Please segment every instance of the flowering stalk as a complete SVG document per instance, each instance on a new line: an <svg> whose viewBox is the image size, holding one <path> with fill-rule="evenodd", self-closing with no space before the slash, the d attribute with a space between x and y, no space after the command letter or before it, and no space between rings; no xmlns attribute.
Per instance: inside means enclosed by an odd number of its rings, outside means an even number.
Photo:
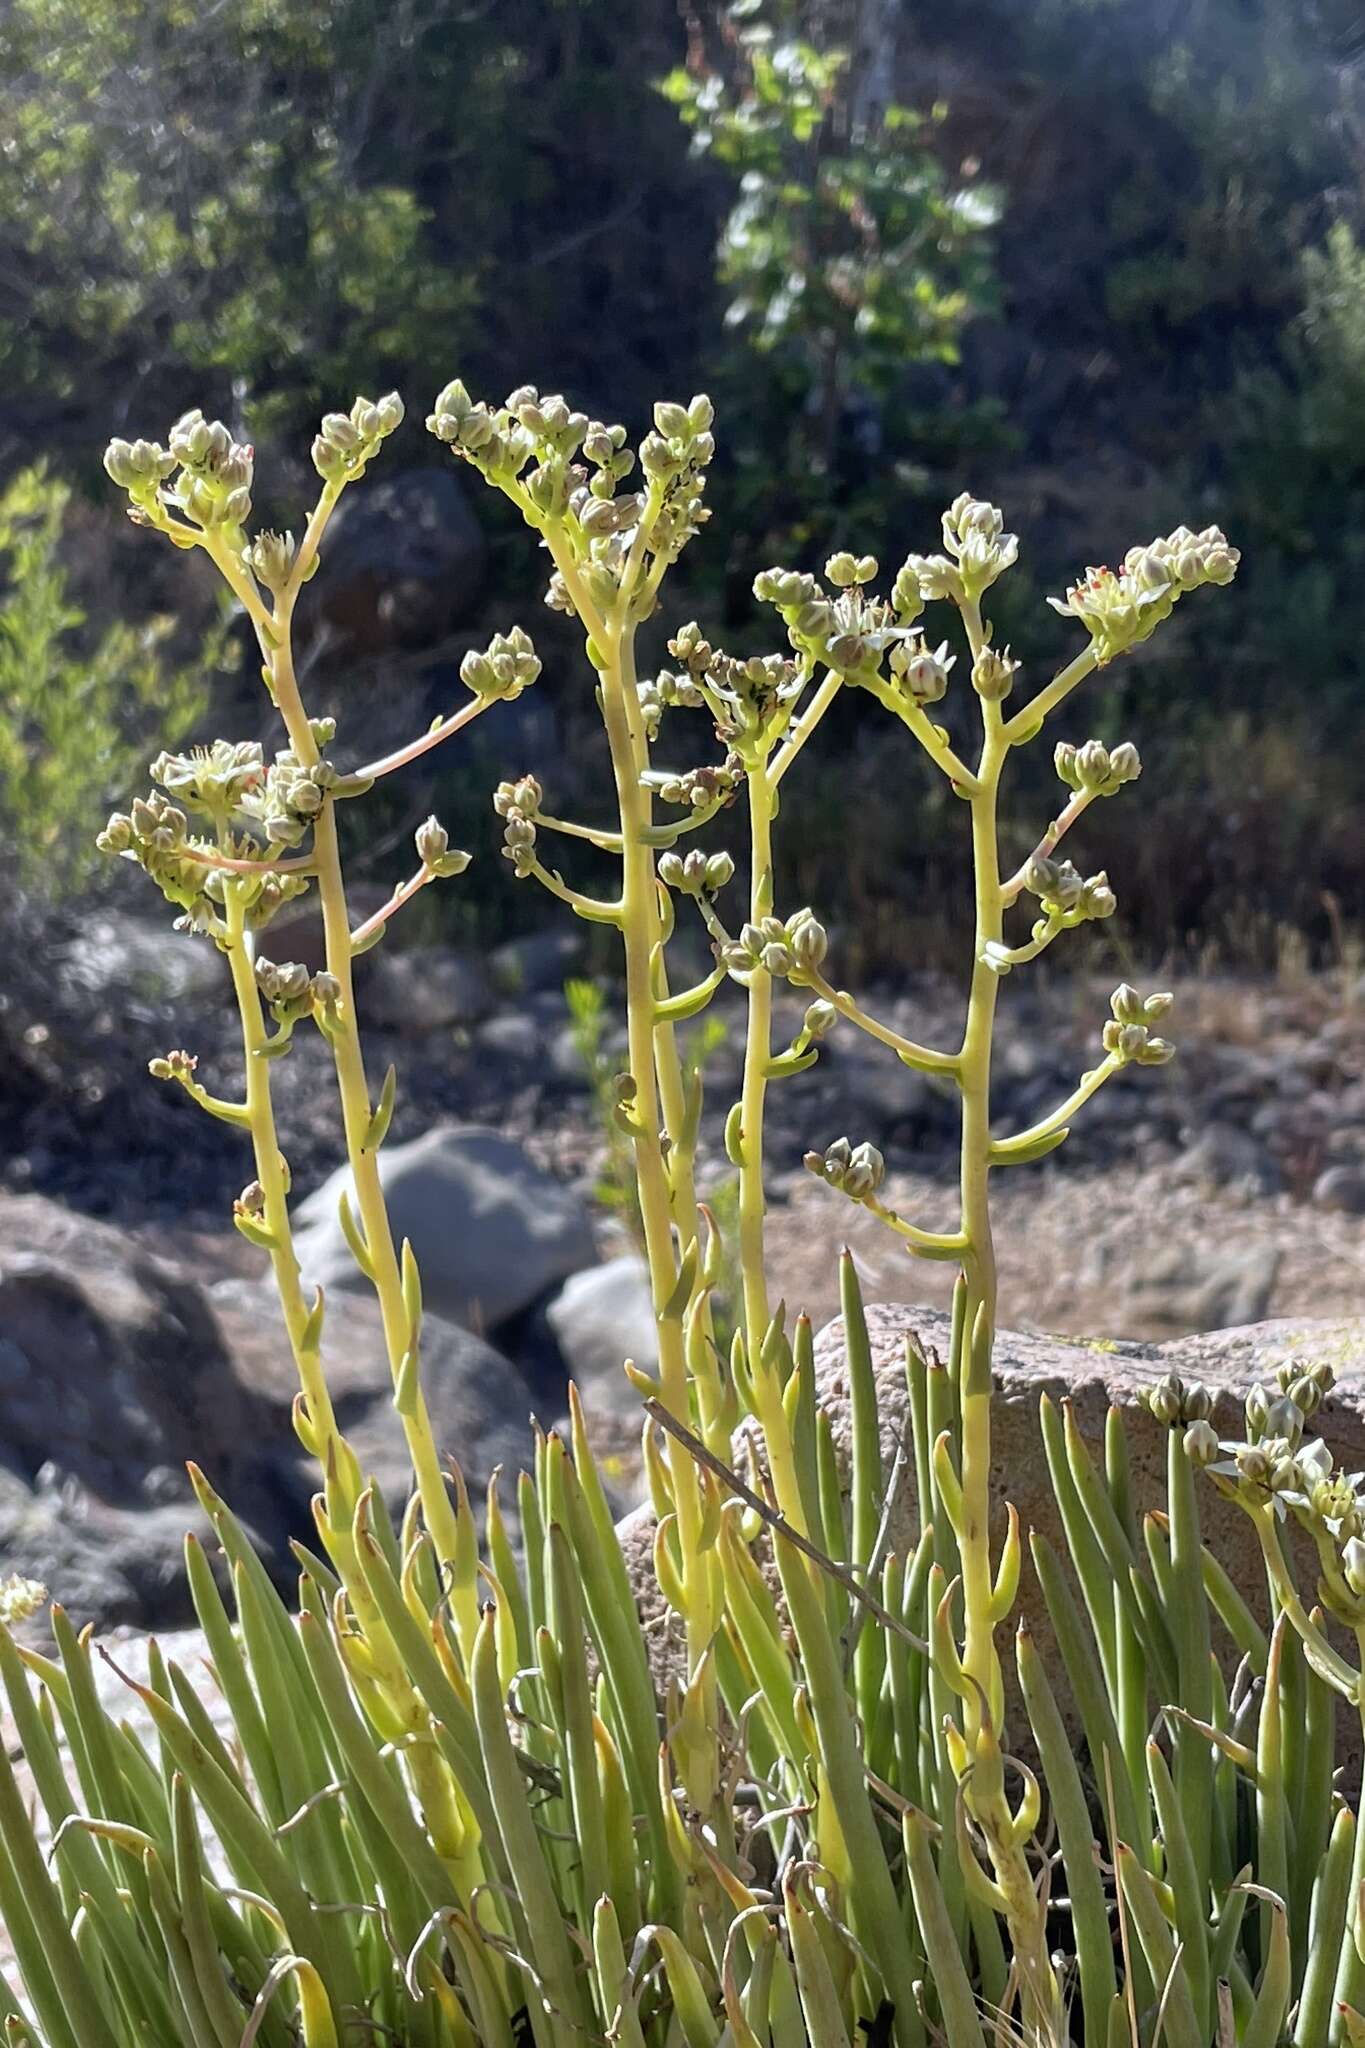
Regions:
<svg viewBox="0 0 1365 2048"><path fill-rule="evenodd" d="M312 452L323 485L297 548L291 536L246 535L254 457L221 426L189 413L173 428L168 445L112 443L105 461L111 475L128 493L133 520L209 557L248 617L261 652L264 681L286 729L288 747L267 767L259 747L217 744L205 754L154 762L153 776L166 793L111 819L100 843L140 861L182 913L182 923L213 938L228 957L242 1026L248 1078L242 1117L252 1136L258 1177L236 1206L237 1227L270 1254L303 1387L299 1433L323 1466L328 1539L345 1554L360 1492L360 1473L337 1428L319 1364L324 1304L304 1301L287 1214L288 1172L276 1142L267 1062L286 1052L299 1021L316 1022L332 1051L356 1203L343 1217L350 1242L379 1302L394 1388L429 1531L443 1561L455 1559L461 1539L419 1382L420 1288L410 1253L394 1246L379 1178L378 1156L393 1108L392 1079L376 1100L366 1073L354 998L353 959L416 888L466 865L433 819L416 836L421 867L376 921L351 932L337 832L336 805L397 763L395 756L357 777L341 777L323 752L335 733L332 721L309 719L293 658L293 624L300 593L313 574L328 522L346 485L358 478L402 417L402 403L392 397L327 416ZM249 942L280 906L313 883L321 900L326 971L312 978L297 964L274 965ZM212 840L197 844L173 796L212 824ZM153 1062L154 1072L185 1081L183 1055L179 1062ZM311 837L308 855L283 861L279 854ZM346 1582L363 1603L363 1590L351 1559ZM263 1000L277 1025L273 1039L264 1031Z"/></svg>

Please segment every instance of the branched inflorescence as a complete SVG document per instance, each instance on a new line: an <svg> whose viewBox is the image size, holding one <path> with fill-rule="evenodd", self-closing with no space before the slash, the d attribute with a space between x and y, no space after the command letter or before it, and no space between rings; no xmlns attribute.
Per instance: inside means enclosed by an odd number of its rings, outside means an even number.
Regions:
<svg viewBox="0 0 1365 2048"><path fill-rule="evenodd" d="M779 651L730 653L686 620L641 673L637 636L658 613L666 574L708 519L711 402L661 403L642 441L527 385L490 407L454 380L434 402L430 432L509 501L549 555L548 605L578 624L602 719L618 815L606 826L561 818L538 770L511 773L492 794L508 868L615 935L626 985L626 1069L607 1089L616 1144L630 1148L657 1335L657 1371L624 1361L643 1402L655 1582L680 1642L659 1672L575 1396L567 1433L538 1434L518 1491L520 1551L493 1482L481 1539L459 1473L435 1442L421 1387L422 1290L411 1247L394 1243L377 1164L396 1105L396 1074L368 1080L352 968L417 892L468 866L436 816L416 829L413 868L372 917L350 923L336 811L539 678L533 639L514 625L461 662L466 701L381 759L350 764L336 724L308 715L293 658L294 619L336 505L402 420L395 396L326 415L311 451L321 490L300 534L250 531L255 455L222 424L188 413L160 443L114 441L105 461L137 524L212 560L252 629L283 743L221 742L153 762L151 791L109 820L99 844L147 871L187 932L222 954L240 1021L247 1082L240 1100L212 1094L188 1049L154 1058L151 1072L242 1132L252 1163L231 1217L272 1265L300 1378L295 1426L320 1467L319 1554L299 1544L299 1612L292 1616L203 1474L194 1483L231 1567L235 1627L197 1540L186 1547L190 1586L236 1731L230 1744L159 1652L142 1693L162 1767L98 1705L87 1643L53 1610L60 1663L21 1648L10 1632L43 1598L27 1581L0 1586L0 1674L53 1839L49 1866L6 1752L0 1752L0 1904L26 1990L0 1989L10 2042L56 2048L344 2048L379 2037L424 2048L676 2048L1057 2047L1069 2040L1156 2048L1324 2048L1365 2042L1361 1837L1323 1770L1324 1701L1365 1699L1365 1484L1307 1436L1331 1374L1294 1360L1247 1402L1245 1442L1220 1440L1206 1391L1168 1378L1150 1400L1167 1440L1166 1510L1138 1522L1123 1432L1111 1415L1100 1469L1069 1405L1042 1404L1042 1435L1073 1573L1036 1530L1027 1544L1084 1738L1088 1777L1026 1622L1016 1636L1018 1691L1040 1769L1008 1753L999 1632L1017 1608L1026 1532L995 1495L990 1391L997 1310L990 1176L1053 1151L1094 1092L1123 1070L1164 1064L1169 995L1116 989L1093 1066L1048 1116L1010 1135L992 1129L992 1040L1004 977L1118 907L1110 880L1058 851L1088 810L1138 778L1134 746L1057 740L1061 806L1016 869L1001 866L999 800L1006 767L1091 673L1143 642L1186 593L1231 579L1238 559L1218 531L1175 530L1053 601L1086 629L1086 647L1030 697L982 607L1020 550L999 509L964 492L943 515L941 552L909 555L887 585L874 556L841 549L819 575L775 566L753 585L785 639ZM812 1326L770 1300L764 1247L767 1092L812 1068L831 1032L859 1031L958 1100L962 1123L956 1214L937 1229L898 1213L885 1154L845 1135L804 1154L815 1178L886 1225L910 1254L957 1267L948 1358L907 1347L907 1420L891 1459L853 1261L842 1258L847 1442L819 1397ZM962 802L975 897L966 1013L954 1044L919 1044L838 984L826 917L781 888L781 810L790 777L836 699L849 690L888 713ZM351 1178L339 1224L378 1305L414 1492L397 1529L341 1428L322 1362L326 1302L302 1287L272 1100L274 1064L315 1027L332 1058ZM683 1032L728 987L744 1004L743 1075L723 1131L739 1190L733 1248L699 1192L703 1080ZM1274 1598L1269 1636L1202 1544L1195 1481L1203 1470L1252 1517ZM271 944L271 919L307 890L320 900L327 958L312 969ZM584 893L546 855L557 840L588 844L618 877L602 896ZM668 949L679 916L701 921L712 966L675 987ZM1317 1546L1318 1604L1301 1600L1283 1533L1292 1525ZM713 1307L730 1254L739 1269L731 1342ZM1210 1651L1215 1614L1243 1660L1229 1684ZM691 836L724 815L744 840L736 854ZM51 1733L58 1716L75 1762L78 1798ZM689 723L703 744L655 757ZM206 1823L229 1876L204 1856Z"/></svg>

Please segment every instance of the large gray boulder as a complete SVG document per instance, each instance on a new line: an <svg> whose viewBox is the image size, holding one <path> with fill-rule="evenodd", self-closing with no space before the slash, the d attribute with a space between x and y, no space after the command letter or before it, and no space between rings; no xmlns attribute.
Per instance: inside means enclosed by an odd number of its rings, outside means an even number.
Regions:
<svg viewBox="0 0 1365 2048"><path fill-rule="evenodd" d="M534 1390L518 1366L476 1334L424 1309L422 1336L422 1384L438 1449L458 1462L476 1499L497 1464L514 1474L532 1454L528 1419L536 1403ZM395 1518L400 1517L411 1486L411 1467L401 1423L393 1405L393 1388L378 1305L373 1296L342 1293L328 1298L320 1355L337 1417L367 1477L374 1479ZM299 1382L272 1283L227 1280L212 1289L213 1305L240 1384L261 1402L272 1418L272 1441L283 1485L315 1484L317 1475L295 1440L289 1416Z"/></svg>
<svg viewBox="0 0 1365 2048"><path fill-rule="evenodd" d="M657 1369L658 1331L646 1264L638 1253L629 1252L570 1276L545 1313L569 1373L592 1402L604 1393L611 1400L619 1381L638 1410L638 1398L621 1370L628 1359L650 1374Z"/></svg>
<svg viewBox="0 0 1365 2048"><path fill-rule="evenodd" d="M422 1276L424 1302L432 1312L471 1330L492 1332L582 1268L594 1263L596 1255L587 1209L577 1194L542 1170L517 1141L480 1125L437 1128L406 1144L385 1146L378 1159L395 1240L410 1239ZM350 1169L341 1167L297 1206L295 1243L306 1281L351 1293L369 1286L355 1264L338 1220L339 1196L350 1188Z"/></svg>
<svg viewBox="0 0 1365 2048"><path fill-rule="evenodd" d="M14 1571L43 1582L79 1625L165 1627L191 1618L183 1562L183 1536L202 1523L185 1468L192 1458L244 1522L278 1583L288 1590L295 1576L288 1539L315 1540L308 1502L320 1477L291 1426L297 1375L273 1286L258 1281L227 1281L211 1294L194 1272L156 1255L129 1234L38 1197L0 1198L0 1577ZM480 1337L429 1312L423 1323L424 1384L438 1445L459 1461L476 1496L499 1462L515 1471L531 1452L527 1418L537 1396L521 1371ZM339 1420L396 1517L404 1507L411 1474L374 1298L342 1292L329 1302L322 1350Z"/></svg>
<svg viewBox="0 0 1365 2048"><path fill-rule="evenodd" d="M202 1285L185 1269L156 1255L122 1231L67 1211L48 1199L32 1196L0 1201L0 1573L18 1571L46 1583L78 1621L163 1623L188 1613L180 1544L197 1514L184 1465L192 1457L208 1471L251 1529L269 1562L284 1570L290 1529L302 1530L303 1488L285 1489L261 1464L261 1449L272 1437L272 1410L238 1377Z"/></svg>
<svg viewBox="0 0 1365 2048"><path fill-rule="evenodd" d="M1330 1361L1339 1379L1314 1426L1356 1464L1365 1438L1365 1317L1339 1319L1273 1320L1154 1344L1071 1339L1004 1330L996 1337L992 1448L992 1493L996 1542L1004 1533L1006 1500L1016 1506L1025 1534L1037 1530L1065 1557L1066 1545L1048 1475L1039 1425L1040 1397L1072 1401L1081 1433L1097 1459L1102 1456L1104 1421L1111 1403L1123 1413L1132 1466L1137 1514L1164 1507L1167 1434L1142 1405L1143 1391L1167 1371L1205 1382L1214 1396L1213 1422L1221 1435L1239 1435L1244 1393L1290 1355ZM908 1337L947 1358L950 1320L942 1311L903 1304L871 1304L866 1312L879 1403L883 1477L887 1477L907 1422L906 1347ZM659 1677L666 1675L681 1654L675 1620L664 1606L653 1574L653 1513L645 1506L625 1518L619 1531ZM1201 1480L1199 1498L1206 1540L1254 1611L1265 1617L1267 1588L1259 1550L1245 1515ZM815 1345L817 1398L830 1415L840 1456L848 1454L849 1414L846 1347L842 1318L822 1329ZM912 1468L899 1489L889 1523L889 1544L902 1557L913 1549L918 1521ZM1046 1659L1056 1661L1052 1633L1027 1556L1017 1611L1029 1620ZM1007 1700L1007 1718L1018 1735L1020 1711ZM1001 1646L1008 1681L1012 1659L1002 1631Z"/></svg>

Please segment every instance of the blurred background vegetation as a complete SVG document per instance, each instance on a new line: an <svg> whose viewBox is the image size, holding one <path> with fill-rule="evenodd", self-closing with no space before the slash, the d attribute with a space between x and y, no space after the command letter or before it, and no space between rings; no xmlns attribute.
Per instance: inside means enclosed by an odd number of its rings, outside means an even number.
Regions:
<svg viewBox="0 0 1365 2048"><path fill-rule="evenodd" d="M297 524L310 486L306 445L321 409L397 385L412 417L319 581L313 659L354 747L452 704L463 649L519 616L548 658L536 693L481 722L478 743L393 799L392 839L434 803L489 868L481 892L430 892L486 933L545 916L496 867L491 782L554 760L554 808L591 808L600 780L581 660L539 600L539 562L489 499L465 495L419 423L437 387L456 372L490 398L527 379L636 430L654 397L710 389L719 411L713 525L688 559L661 627L695 612L734 649L762 645L748 584L772 560L817 567L832 544L875 550L888 568L936 539L938 510L962 486L998 500L1023 541L1023 564L1001 588L998 626L1038 682L1073 646L1041 600L1081 568L1178 523L1222 522L1244 555L1231 601L1183 608L1152 656L1117 665L1066 736L1138 739L1147 765L1142 804L1106 806L1086 856L1111 861L1132 946L1264 965L1291 929L1327 960L1358 930L1365 841L1361 559L1365 546L1365 16L1347 0L868 0L386 0L10 0L0 18L0 846L14 889L59 899L86 881L81 853L106 798L125 798L147 724L247 734L262 725L251 662L238 665L209 583L120 529L98 462L108 434L160 433L191 403L222 414L257 443L262 523ZM801 893L840 915L865 965L933 958L959 819L914 762L903 776L868 705L849 703L835 729L836 756L802 786ZM1044 771L1022 798L1021 846L1047 818L1056 787Z"/></svg>

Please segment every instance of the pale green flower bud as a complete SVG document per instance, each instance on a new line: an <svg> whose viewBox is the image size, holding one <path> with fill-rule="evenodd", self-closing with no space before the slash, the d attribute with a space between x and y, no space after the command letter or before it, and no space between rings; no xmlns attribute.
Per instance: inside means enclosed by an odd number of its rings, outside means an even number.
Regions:
<svg viewBox="0 0 1365 2048"><path fill-rule="evenodd" d="M1365 1597L1365 1541L1353 1536L1343 1547L1341 1558L1343 1575L1351 1592L1358 1597Z"/></svg>
<svg viewBox="0 0 1365 2048"><path fill-rule="evenodd" d="M825 574L827 581L839 588L846 588L854 585L857 580L857 563L855 557L848 551L834 553L827 561L825 567Z"/></svg>
<svg viewBox="0 0 1365 2048"><path fill-rule="evenodd" d="M1009 694L1013 686L1014 677L1021 664L1012 658L1009 648L999 651L987 644L974 661L971 673L971 681L978 694L986 701L1003 701Z"/></svg>
<svg viewBox="0 0 1365 2048"><path fill-rule="evenodd" d="M243 562L267 589L277 592L285 586L291 574L296 550L292 533L278 534L270 530L259 534L243 552Z"/></svg>
<svg viewBox="0 0 1365 2048"><path fill-rule="evenodd" d="M1266 1452L1257 1446L1238 1446L1234 1459L1238 1476L1243 1482L1254 1486L1263 1487L1268 1486L1272 1470L1272 1461Z"/></svg>
<svg viewBox="0 0 1365 2048"><path fill-rule="evenodd" d="M1185 1454L1192 1464L1200 1468L1205 1468L1215 1462L1219 1455L1220 1447L1216 1431L1210 1422L1201 1419L1193 1422L1186 1429L1183 1440Z"/></svg>
<svg viewBox="0 0 1365 2048"><path fill-rule="evenodd" d="M448 833L434 814L428 817L415 833L415 847L419 859L425 867L434 867L449 850Z"/></svg>
<svg viewBox="0 0 1365 2048"><path fill-rule="evenodd" d="M336 482L344 478L347 470L346 456L341 450L319 434L312 443L311 456L315 469L324 482Z"/></svg>
<svg viewBox="0 0 1365 2048"><path fill-rule="evenodd" d="M314 1004L326 1009L338 1002L341 996L341 985L338 979L326 970L317 972L313 977L311 984L311 994Z"/></svg>
<svg viewBox="0 0 1365 2048"><path fill-rule="evenodd" d="M1168 1372L1145 1393L1144 1402L1156 1421L1167 1426L1173 1426L1181 1420L1185 1387L1179 1376Z"/></svg>
<svg viewBox="0 0 1365 2048"><path fill-rule="evenodd" d="M1208 1421L1213 1412L1213 1398L1211 1392L1203 1383L1195 1382L1185 1388L1182 1409L1185 1420L1192 1422Z"/></svg>
<svg viewBox="0 0 1365 2048"><path fill-rule="evenodd" d="M705 881L705 889L713 894L728 885L735 872L735 864L732 857L726 851L720 851L709 856L706 864Z"/></svg>
<svg viewBox="0 0 1365 2048"><path fill-rule="evenodd" d="M885 1161L881 1152L872 1144L864 1142L854 1149L843 1183L845 1191L854 1199L861 1200L876 1194L885 1179Z"/></svg>
<svg viewBox="0 0 1365 2048"><path fill-rule="evenodd" d="M796 912L786 925L786 942L798 968L808 971L818 969L828 950L828 934L809 908Z"/></svg>
<svg viewBox="0 0 1365 2048"><path fill-rule="evenodd" d="M688 439L692 430L687 408L674 402L660 401L655 404L653 410L654 424L659 434L670 440Z"/></svg>
<svg viewBox="0 0 1365 2048"><path fill-rule="evenodd" d="M695 435L707 433L714 423L714 405L707 394L697 394L691 400L687 409L688 428Z"/></svg>
<svg viewBox="0 0 1365 2048"><path fill-rule="evenodd" d="M811 1003L806 1010L803 1018L802 1033L809 1040L818 1041L826 1037L839 1020L839 1012L828 1000L821 998Z"/></svg>
<svg viewBox="0 0 1365 2048"><path fill-rule="evenodd" d="M131 818L121 813L112 813L103 831L97 835L96 846L102 853L121 854L129 850L133 844L134 830Z"/></svg>
<svg viewBox="0 0 1365 2048"><path fill-rule="evenodd" d="M319 437L333 449L348 454L361 446L363 437L357 425L346 414L335 412L323 416Z"/></svg>
<svg viewBox="0 0 1365 2048"><path fill-rule="evenodd" d="M949 654L946 640L931 652L921 635L915 634L894 646L890 660L891 671L900 678L908 695L920 706L939 702L946 693L951 670L957 658Z"/></svg>
<svg viewBox="0 0 1365 2048"><path fill-rule="evenodd" d="M894 612L902 624L910 624L920 615L924 607L924 597L912 558L901 567L894 581L891 600Z"/></svg>

